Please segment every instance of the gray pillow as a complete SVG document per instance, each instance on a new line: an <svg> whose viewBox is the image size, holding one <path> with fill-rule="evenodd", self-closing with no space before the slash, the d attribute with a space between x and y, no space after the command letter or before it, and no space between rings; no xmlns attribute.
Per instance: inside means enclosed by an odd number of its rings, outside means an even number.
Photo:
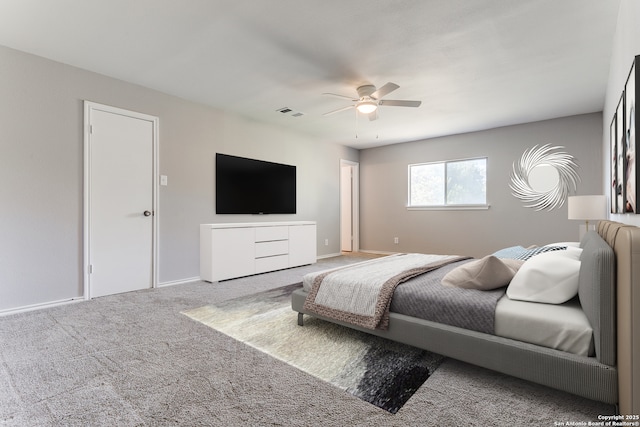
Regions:
<svg viewBox="0 0 640 427"><path fill-rule="evenodd" d="M511 280L525 261L512 259L501 259L493 255L488 255L483 258L469 262L452 270L444 276L441 283L445 286L469 289L490 290L502 287L508 285Z"/></svg>

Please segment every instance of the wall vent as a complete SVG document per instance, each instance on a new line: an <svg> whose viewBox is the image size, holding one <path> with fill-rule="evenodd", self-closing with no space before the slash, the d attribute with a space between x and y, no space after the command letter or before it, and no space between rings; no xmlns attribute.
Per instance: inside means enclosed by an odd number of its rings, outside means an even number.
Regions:
<svg viewBox="0 0 640 427"><path fill-rule="evenodd" d="M296 111L293 110L293 109L286 107L284 107L277 110L276 111L281 113L284 114L289 115L293 117L300 117L304 115L304 113Z"/></svg>

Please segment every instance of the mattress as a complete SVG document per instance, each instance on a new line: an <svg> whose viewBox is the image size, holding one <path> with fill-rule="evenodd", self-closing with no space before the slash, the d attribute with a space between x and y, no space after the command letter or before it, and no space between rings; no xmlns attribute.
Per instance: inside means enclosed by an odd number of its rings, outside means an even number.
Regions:
<svg viewBox="0 0 640 427"><path fill-rule="evenodd" d="M497 303L495 317L495 335L572 353L583 356L590 356L594 354L593 330L577 299L559 305L528 302L512 300L505 295Z"/></svg>

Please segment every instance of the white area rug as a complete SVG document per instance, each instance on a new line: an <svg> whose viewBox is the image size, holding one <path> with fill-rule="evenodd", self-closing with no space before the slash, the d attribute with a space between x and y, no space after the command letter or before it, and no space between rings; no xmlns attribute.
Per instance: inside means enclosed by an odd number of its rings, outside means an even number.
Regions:
<svg viewBox="0 0 640 427"><path fill-rule="evenodd" d="M296 284L183 312L187 316L334 385L364 400L395 414L442 362L442 356L310 317L305 317L305 327L297 326L297 314L290 308L291 293L302 285Z"/></svg>

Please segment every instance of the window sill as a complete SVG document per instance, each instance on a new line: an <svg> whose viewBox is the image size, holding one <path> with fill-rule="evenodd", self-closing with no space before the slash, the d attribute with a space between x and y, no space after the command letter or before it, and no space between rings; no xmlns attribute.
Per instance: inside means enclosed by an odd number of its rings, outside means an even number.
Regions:
<svg viewBox="0 0 640 427"><path fill-rule="evenodd" d="M408 206L406 210L417 210L442 211L465 210L488 210L491 206L487 204L485 205L450 205L428 206Z"/></svg>

